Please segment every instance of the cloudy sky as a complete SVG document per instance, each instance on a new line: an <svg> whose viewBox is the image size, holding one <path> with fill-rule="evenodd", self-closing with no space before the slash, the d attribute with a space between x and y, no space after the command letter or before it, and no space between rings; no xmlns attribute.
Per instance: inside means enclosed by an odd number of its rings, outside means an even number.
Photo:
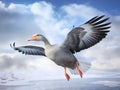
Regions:
<svg viewBox="0 0 120 90"><path fill-rule="evenodd" d="M63 74L63 68L60 67L56 65L48 59L43 57L37 56L25 56L16 52L10 48L9 44L15 42L17 46L26 45L38 45L43 46L43 42L29 42L27 41L33 34L38 33L45 35L49 40L52 44L59 44L63 42L68 32L72 29L73 25L76 26L82 24L91 18L97 15L105 15L110 18L111 23L112 21L110 32L106 38L98 44L88 49L76 54L76 57L81 61L86 61L92 64L91 69L89 72L91 76L95 76L97 72L99 74L99 70L103 76L103 72L110 74L112 72L117 73L117 75L120 71L120 42L119 44L120 38L120 12L119 5L120 1L118 0L115 1L111 0L100 0L98 3L98 0L43 0L45 1L37 0L4 0L0 1L0 71L3 72L9 71L30 70L39 70L42 74L44 77L44 74L53 73L55 73L50 75L58 75Z"/></svg>

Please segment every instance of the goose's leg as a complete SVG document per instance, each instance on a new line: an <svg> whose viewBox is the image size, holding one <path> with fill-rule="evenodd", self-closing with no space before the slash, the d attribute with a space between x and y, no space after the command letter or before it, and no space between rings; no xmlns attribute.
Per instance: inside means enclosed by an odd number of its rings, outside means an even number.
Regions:
<svg viewBox="0 0 120 90"><path fill-rule="evenodd" d="M83 73L82 72L79 68L79 63L77 61L76 64L75 63L77 71L81 78L82 78Z"/></svg>
<svg viewBox="0 0 120 90"><path fill-rule="evenodd" d="M64 67L64 72L65 76L68 81L70 80L70 76L66 73L66 67Z"/></svg>

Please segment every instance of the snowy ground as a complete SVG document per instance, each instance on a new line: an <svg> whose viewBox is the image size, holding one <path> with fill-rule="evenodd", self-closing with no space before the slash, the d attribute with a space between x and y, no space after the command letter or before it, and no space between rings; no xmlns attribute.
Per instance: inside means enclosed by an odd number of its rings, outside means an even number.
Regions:
<svg viewBox="0 0 120 90"><path fill-rule="evenodd" d="M82 79L78 78L79 79L71 79L69 82L64 79L56 80L40 80L30 81L26 82L25 80L21 80L9 82L6 84L4 84L0 85L0 90L120 90L120 79L117 79L113 78L115 79L103 78L105 79L101 78L103 79L97 78L86 78Z"/></svg>
<svg viewBox="0 0 120 90"><path fill-rule="evenodd" d="M27 85L33 85L36 84L32 81L34 81L38 83L37 81L57 80L61 80L68 81L65 78L63 73L54 74L53 72L42 72L37 69L33 70L22 70L10 72L11 71L7 72L9 71L4 72L0 72L0 86L14 86L18 85L16 86ZM108 72L110 73L104 72L96 72L99 74L94 74L92 71L88 71L88 72L84 74L82 80L84 79L89 80L91 78L99 78L99 81L93 82L93 84L95 84L99 85L103 83L104 82L104 85L109 85L110 82L110 86L111 85L111 81L109 82L109 80L103 81L100 81L101 79L106 78L115 78L114 80L120 79L120 75L119 71L118 73ZM73 78L78 78L80 81L81 79L79 76L73 75L70 74L71 78L70 82L71 81L75 79ZM112 83L112 85L116 84L114 85L119 86L120 84L118 81L117 84L115 80L114 82L116 83ZM70 73L69 71L68 73ZM90 73L92 72L92 74Z"/></svg>

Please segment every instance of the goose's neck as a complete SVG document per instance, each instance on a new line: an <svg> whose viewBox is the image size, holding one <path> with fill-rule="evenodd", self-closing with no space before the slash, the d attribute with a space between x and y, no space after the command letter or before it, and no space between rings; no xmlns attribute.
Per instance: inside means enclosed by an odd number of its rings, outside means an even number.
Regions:
<svg viewBox="0 0 120 90"><path fill-rule="evenodd" d="M44 38L42 39L45 44L45 46L50 46L51 45L47 38L46 37L42 37Z"/></svg>

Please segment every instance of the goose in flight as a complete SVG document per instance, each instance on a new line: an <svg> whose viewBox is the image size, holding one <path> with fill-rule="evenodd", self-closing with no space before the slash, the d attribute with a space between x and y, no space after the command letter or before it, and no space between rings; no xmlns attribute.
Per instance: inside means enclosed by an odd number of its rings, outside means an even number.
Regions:
<svg viewBox="0 0 120 90"><path fill-rule="evenodd" d="M105 15L101 15L103 16L98 16L94 17L82 25L81 25L77 27L73 27L73 28L68 34L66 38L62 44L60 45L53 45L48 41L46 37L40 34L34 34L29 41L43 41L44 43L44 48L42 47L34 46L30 45L26 46L21 46L17 47L16 48L15 43L9 45L13 48L13 49L18 51L22 53L22 54L29 55L41 55L47 57L57 64L58 65L64 67L64 73L67 80L69 81L70 77L66 71L66 68L68 68L72 70L78 72L76 73L80 75L81 78L83 74L83 73L80 67L81 63L80 64L78 59L73 55L76 53L81 51L82 50L87 49L101 41L102 39L106 37L106 36L109 31L110 25L112 23L107 20L110 18L105 18Z"/></svg>

